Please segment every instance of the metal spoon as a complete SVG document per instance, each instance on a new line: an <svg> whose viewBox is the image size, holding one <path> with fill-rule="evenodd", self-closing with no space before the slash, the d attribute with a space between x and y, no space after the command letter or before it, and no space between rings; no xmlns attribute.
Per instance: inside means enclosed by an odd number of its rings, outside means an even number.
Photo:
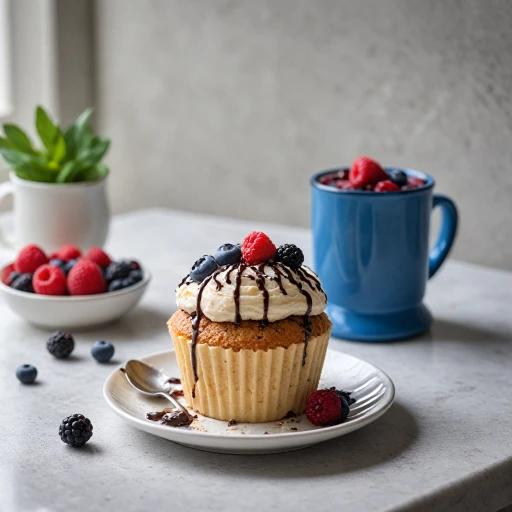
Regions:
<svg viewBox="0 0 512 512"><path fill-rule="evenodd" d="M135 388L143 393L154 396L163 396L169 400L175 407L188 414L188 412L170 393L172 389L172 385L169 381L170 378L162 372L151 366L137 360L129 360L125 367L125 375L129 383Z"/></svg>

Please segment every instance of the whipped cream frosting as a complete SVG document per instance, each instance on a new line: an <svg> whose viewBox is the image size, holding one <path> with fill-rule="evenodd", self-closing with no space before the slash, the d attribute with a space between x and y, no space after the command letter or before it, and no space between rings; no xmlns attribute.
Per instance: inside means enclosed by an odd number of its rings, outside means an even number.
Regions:
<svg viewBox="0 0 512 512"><path fill-rule="evenodd" d="M235 300L237 273L239 281L238 320L277 321L293 315L317 315L323 312L326 306L326 296L316 275L312 270L304 266L297 270L278 264L270 265L246 266L241 273L238 265L225 267L217 272L205 283L197 283L185 278L176 291L177 307L191 314L197 311L197 300L199 291L202 286L200 306L203 315L214 322L237 322L237 305ZM265 293L262 288L268 293L268 308L265 308ZM308 304L309 296L311 302L309 310Z"/></svg>

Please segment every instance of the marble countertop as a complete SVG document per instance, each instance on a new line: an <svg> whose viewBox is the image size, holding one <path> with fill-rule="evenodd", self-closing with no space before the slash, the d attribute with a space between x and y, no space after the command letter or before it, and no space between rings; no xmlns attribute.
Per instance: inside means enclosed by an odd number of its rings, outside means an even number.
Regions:
<svg viewBox="0 0 512 512"><path fill-rule="evenodd" d="M252 229L265 229L277 243L292 242L306 249L306 260L310 260L310 233L303 229L246 222L166 210L145 210L114 218L108 248L115 255L141 259L152 271L155 279L141 305L123 320L102 329L75 334L77 346L70 361L55 361L44 348L48 333L22 322L0 301L0 509L4 512L175 510L183 505L187 510L304 511L387 511L408 510L493 511L512 503L512 273L450 261L429 284L427 300L436 320L430 333L417 339L387 344L363 344L331 339L330 347L365 359L384 369L396 383L396 402L389 412L370 426L346 436L300 451L276 455L249 456L223 455L193 450L141 432L127 425L109 409L102 396L102 384L114 365L98 365L89 356L91 344L98 339L110 339L116 346L115 364L172 346L164 323L175 309L173 288L197 257L228 241L239 240ZM77 411L87 415L95 425L94 439L80 451L64 445L57 435L60 419ZM15 367L27 361L38 366L39 385L21 386L14 376ZM6 263L10 255L0 251L0 263Z"/></svg>

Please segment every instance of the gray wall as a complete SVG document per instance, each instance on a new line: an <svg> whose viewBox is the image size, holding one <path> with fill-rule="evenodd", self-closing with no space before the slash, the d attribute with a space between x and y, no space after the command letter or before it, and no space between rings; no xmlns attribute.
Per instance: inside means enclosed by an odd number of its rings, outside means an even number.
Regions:
<svg viewBox="0 0 512 512"><path fill-rule="evenodd" d="M114 144L108 160L112 168L111 193L115 212L156 205L307 226L309 222L308 176L317 169L351 162L358 154L368 154L387 164L416 167L436 175L439 190L453 196L459 204L463 223L454 256L464 260L512 269L512 20L512 2L497 0L436 1L416 0L258 0L95 0L94 39L77 25L63 33L58 27L71 18L89 26L89 13L81 11L89 0L67 4L83 6L67 12L61 0L56 3L60 69L58 79L61 114L67 120L94 91L99 131L112 137ZM18 91L33 91L38 77L19 84Z"/></svg>
<svg viewBox="0 0 512 512"><path fill-rule="evenodd" d="M154 205L309 226L308 176L315 170L352 161L358 154L368 154L386 164L415 167L437 177L437 189L457 199L463 221L455 254L460 259L512 269L512 2L482 0L456 1L394 0L356 1L243 0L239 1L99 0L96 5L97 45L97 97L100 129L115 139L111 155L113 200L116 211Z"/></svg>

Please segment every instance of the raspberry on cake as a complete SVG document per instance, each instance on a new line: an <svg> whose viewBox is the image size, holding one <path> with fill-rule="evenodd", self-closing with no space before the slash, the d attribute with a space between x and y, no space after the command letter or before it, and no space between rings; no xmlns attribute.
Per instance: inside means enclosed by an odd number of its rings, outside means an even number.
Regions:
<svg viewBox="0 0 512 512"><path fill-rule="evenodd" d="M242 255L245 262L251 265L261 263L273 259L276 254L276 247L267 235L261 232L251 232L243 241L241 248Z"/></svg>
<svg viewBox="0 0 512 512"><path fill-rule="evenodd" d="M304 412L307 396L317 388L330 334L331 324L325 312L326 297L318 277L307 267L302 265L304 258L301 250L290 243L277 249L268 236L260 232L253 232L244 239L241 248L241 261L234 244L225 244L217 250L218 261L211 256L200 258L178 287L176 296L179 309L169 320L168 325L175 348L185 396L190 406L199 413L218 419L228 421L232 419L255 423L281 419L290 411L299 414ZM223 259L228 252L230 260Z"/></svg>

